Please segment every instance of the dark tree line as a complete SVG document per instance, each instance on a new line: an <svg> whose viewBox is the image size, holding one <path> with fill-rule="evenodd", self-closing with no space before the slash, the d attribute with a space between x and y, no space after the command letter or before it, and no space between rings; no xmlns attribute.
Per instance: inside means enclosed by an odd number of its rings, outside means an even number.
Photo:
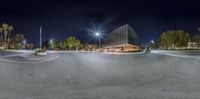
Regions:
<svg viewBox="0 0 200 99"><path fill-rule="evenodd" d="M165 49L171 49L182 48L186 48L188 45L189 39L190 41L189 35L186 31L182 30L168 30L170 31L163 32L160 36L159 40L160 48Z"/></svg>

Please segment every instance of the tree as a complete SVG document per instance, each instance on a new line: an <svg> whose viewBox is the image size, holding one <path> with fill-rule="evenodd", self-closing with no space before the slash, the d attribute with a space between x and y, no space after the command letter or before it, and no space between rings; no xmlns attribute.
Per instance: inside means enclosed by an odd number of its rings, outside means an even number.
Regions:
<svg viewBox="0 0 200 99"><path fill-rule="evenodd" d="M13 32L14 28L6 23L5 23L3 24L2 25L3 32L4 34L4 42L7 49L7 45L8 37L10 34L12 30Z"/></svg>
<svg viewBox="0 0 200 99"><path fill-rule="evenodd" d="M64 46L69 48L70 50L74 47L76 47L80 46L80 41L78 40L74 37L71 37L67 38L64 42Z"/></svg>
<svg viewBox="0 0 200 99"><path fill-rule="evenodd" d="M162 48L167 49L174 49L176 47L187 47L189 39L189 37L188 33L183 30L170 30L172 31L167 31L162 33L160 37L160 43L162 47Z"/></svg>
<svg viewBox="0 0 200 99"><path fill-rule="evenodd" d="M168 49L168 48L174 46L172 45L174 41L173 35L175 31L171 30L173 31L167 31L163 33L162 33L160 38L161 44L163 48Z"/></svg>
<svg viewBox="0 0 200 99"><path fill-rule="evenodd" d="M11 41L10 37L11 35L11 31L15 30L14 29L13 26L9 26L8 29L8 40Z"/></svg>
<svg viewBox="0 0 200 99"><path fill-rule="evenodd" d="M43 41L42 44L42 48L45 49L49 49L49 39L48 41L47 39Z"/></svg>
<svg viewBox="0 0 200 99"><path fill-rule="evenodd" d="M20 49L18 48L22 48L23 44L23 42L25 39L24 35L22 34L16 34L14 39L14 43L13 43L15 47L15 48Z"/></svg>
<svg viewBox="0 0 200 99"><path fill-rule="evenodd" d="M179 30L175 31L175 46L178 47L187 47L188 45L189 40L189 36L188 33L183 30Z"/></svg>
<svg viewBox="0 0 200 99"><path fill-rule="evenodd" d="M18 44L15 40L15 38L10 38L10 42L8 42L8 48L13 48L11 49L15 48L19 48L17 44Z"/></svg>
<svg viewBox="0 0 200 99"><path fill-rule="evenodd" d="M62 49L63 48L62 43L61 41L57 40L52 40L51 44L50 42L51 48L56 49Z"/></svg>
<svg viewBox="0 0 200 99"><path fill-rule="evenodd" d="M15 36L15 40L20 43L23 42L24 38L25 39L23 34L16 34Z"/></svg>
<svg viewBox="0 0 200 99"><path fill-rule="evenodd" d="M1 39L1 45L3 42L3 29L4 28L0 27Z"/></svg>

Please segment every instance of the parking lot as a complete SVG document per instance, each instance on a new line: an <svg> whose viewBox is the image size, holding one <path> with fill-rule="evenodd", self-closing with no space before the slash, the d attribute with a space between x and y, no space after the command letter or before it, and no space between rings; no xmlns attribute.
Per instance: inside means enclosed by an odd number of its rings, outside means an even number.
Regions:
<svg viewBox="0 0 200 99"><path fill-rule="evenodd" d="M200 85L199 87L200 79L200 60L196 59L170 56L157 53L137 54L118 55L112 54L89 53L71 52L65 53L57 53L60 57L54 60L46 62L38 63L19 63L3 61L0 61L0 99L199 99L200 97ZM8 55L17 53L3 52L3 55L1 52L1 58Z"/></svg>

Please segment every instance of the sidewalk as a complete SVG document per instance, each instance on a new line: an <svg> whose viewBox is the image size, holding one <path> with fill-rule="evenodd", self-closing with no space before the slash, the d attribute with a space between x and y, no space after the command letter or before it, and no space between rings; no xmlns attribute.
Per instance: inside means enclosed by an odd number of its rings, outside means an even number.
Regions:
<svg viewBox="0 0 200 99"><path fill-rule="evenodd" d="M128 53L124 53L112 52L105 52L103 53L108 54L121 55L131 55L144 54L146 52L138 52Z"/></svg>
<svg viewBox="0 0 200 99"><path fill-rule="evenodd" d="M40 56L34 55L34 52L29 52L27 53L28 52L24 53L11 55L7 55L1 58L0 60L9 62L24 63L39 63L51 61L56 59L60 57L59 54L53 53L49 53L45 56Z"/></svg>
<svg viewBox="0 0 200 99"><path fill-rule="evenodd" d="M151 53L160 54L171 56L175 57L188 58L200 59L200 51L196 51L186 50L154 50L152 51L151 52Z"/></svg>

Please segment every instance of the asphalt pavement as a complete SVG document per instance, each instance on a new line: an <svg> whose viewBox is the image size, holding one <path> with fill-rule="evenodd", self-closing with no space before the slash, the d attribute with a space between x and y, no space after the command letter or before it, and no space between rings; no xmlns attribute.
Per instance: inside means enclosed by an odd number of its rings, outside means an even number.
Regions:
<svg viewBox="0 0 200 99"><path fill-rule="evenodd" d="M59 53L60 57L58 59L47 62L39 63L17 63L2 61L0 61L0 99L200 99L200 60L187 58L169 56L155 53L139 54L116 55L110 54L88 53L69 52L71 53Z"/></svg>

